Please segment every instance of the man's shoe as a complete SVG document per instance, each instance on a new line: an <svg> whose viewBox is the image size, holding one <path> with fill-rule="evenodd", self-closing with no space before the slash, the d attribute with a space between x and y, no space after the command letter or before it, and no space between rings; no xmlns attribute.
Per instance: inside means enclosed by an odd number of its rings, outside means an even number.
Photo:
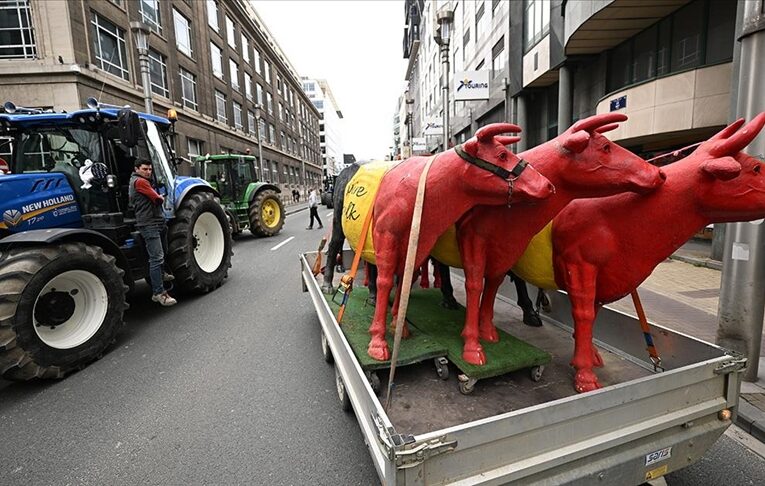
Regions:
<svg viewBox="0 0 765 486"><path fill-rule="evenodd" d="M170 282L175 280L175 276L169 273L165 272L163 274L163 282Z"/></svg>
<svg viewBox="0 0 765 486"><path fill-rule="evenodd" d="M312 230L314 228L310 227L307 227L304 229L308 230Z"/></svg>
<svg viewBox="0 0 765 486"><path fill-rule="evenodd" d="M175 299L165 292L165 293L153 295L152 297L152 301L156 302L163 306L172 306L178 303L176 299Z"/></svg>
<svg viewBox="0 0 765 486"><path fill-rule="evenodd" d="M319 229L323 229L323 225L321 225L317 228Z"/></svg>

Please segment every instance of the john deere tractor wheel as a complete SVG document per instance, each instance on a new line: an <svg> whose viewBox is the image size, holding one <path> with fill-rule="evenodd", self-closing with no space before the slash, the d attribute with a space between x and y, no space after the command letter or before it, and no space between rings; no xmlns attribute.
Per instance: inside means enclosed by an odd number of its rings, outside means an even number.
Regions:
<svg viewBox="0 0 765 486"><path fill-rule="evenodd" d="M224 210L214 199L212 193L198 192L190 195L182 202L168 231L168 250L167 261L176 279L175 283L183 292L206 293L220 286L223 282L231 265L232 243L227 216Z"/></svg>
<svg viewBox="0 0 765 486"><path fill-rule="evenodd" d="M123 281L124 271L117 266L114 257L103 252L101 248L80 243L66 243L55 246L26 247L0 252L0 376L9 380L28 380L34 378L59 378L99 357L113 341L123 322L123 315L127 305L125 299L128 288Z"/></svg>
<svg viewBox="0 0 765 486"><path fill-rule="evenodd" d="M263 190L255 195L249 207L249 212L250 228L251 232L257 236L272 236L278 234L281 230L284 224L285 216L283 205L277 194L272 190Z"/></svg>

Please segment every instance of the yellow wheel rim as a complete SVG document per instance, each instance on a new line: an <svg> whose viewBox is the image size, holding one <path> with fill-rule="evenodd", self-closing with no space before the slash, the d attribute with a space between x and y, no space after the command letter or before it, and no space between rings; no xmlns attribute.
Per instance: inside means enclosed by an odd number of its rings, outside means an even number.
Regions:
<svg viewBox="0 0 765 486"><path fill-rule="evenodd" d="M268 199L263 202L261 213L263 223L268 227L275 227L278 223L280 219L281 215L281 211L280 207L278 203L272 199Z"/></svg>

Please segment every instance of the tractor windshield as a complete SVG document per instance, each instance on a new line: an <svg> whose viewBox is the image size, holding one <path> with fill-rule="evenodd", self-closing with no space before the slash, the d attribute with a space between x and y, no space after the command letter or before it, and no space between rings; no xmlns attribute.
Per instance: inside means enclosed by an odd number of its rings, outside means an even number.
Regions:
<svg viewBox="0 0 765 486"><path fill-rule="evenodd" d="M12 168L13 173L36 173L53 171L78 174L78 170L88 160L95 162L103 162L101 146L98 132L75 128L46 128L37 130L22 132L18 137L16 155Z"/></svg>
<svg viewBox="0 0 765 486"><path fill-rule="evenodd" d="M220 194L222 199L229 201L235 199L234 189L231 178L227 167L228 163L222 160L205 161L206 166L205 171L207 180L209 181L211 185L217 189Z"/></svg>

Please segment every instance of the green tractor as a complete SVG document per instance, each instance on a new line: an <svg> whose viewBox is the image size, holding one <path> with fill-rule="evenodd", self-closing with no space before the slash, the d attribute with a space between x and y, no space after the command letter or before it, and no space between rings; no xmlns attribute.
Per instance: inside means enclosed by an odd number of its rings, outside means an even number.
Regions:
<svg viewBox="0 0 765 486"><path fill-rule="evenodd" d="M220 193L220 203L225 210L231 227L231 234L236 236L248 228L255 236L273 236L279 233L284 225L285 213L283 205L278 195L281 191L275 184L257 182L254 168L257 160L254 156L233 154L198 156L194 161L200 169L200 176Z"/></svg>

